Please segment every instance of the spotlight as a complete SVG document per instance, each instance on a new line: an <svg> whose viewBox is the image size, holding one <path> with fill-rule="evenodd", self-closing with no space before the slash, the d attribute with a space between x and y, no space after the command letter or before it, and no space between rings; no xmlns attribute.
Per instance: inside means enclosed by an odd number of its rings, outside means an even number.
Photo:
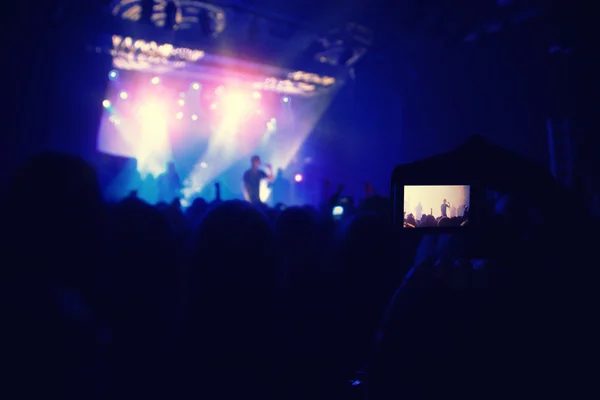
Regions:
<svg viewBox="0 0 600 400"><path fill-rule="evenodd" d="M178 112L176 115L176 119L181 120L183 118L183 114L182 112Z"/></svg>
<svg viewBox="0 0 600 400"><path fill-rule="evenodd" d="M225 93L220 101L220 104L226 112L228 119L233 120L237 120L250 114L253 110L253 108L248 100L247 93L240 92L236 91L229 91Z"/></svg>
<svg viewBox="0 0 600 400"><path fill-rule="evenodd" d="M206 162L201 162L200 165L201 168L207 168L207 166L208 166Z"/></svg>
<svg viewBox="0 0 600 400"><path fill-rule="evenodd" d="M195 82L191 84L191 88L194 90L200 90L201 87L199 83Z"/></svg>
<svg viewBox="0 0 600 400"><path fill-rule="evenodd" d="M271 118L271 120L266 123L267 134L268 133L275 133L277 130L277 122L275 118Z"/></svg>
<svg viewBox="0 0 600 400"><path fill-rule="evenodd" d="M285 95L282 99L283 104L284 103L288 103L290 102L290 98L286 96Z"/></svg>
<svg viewBox="0 0 600 400"><path fill-rule="evenodd" d="M111 70L108 75L109 79L111 80L115 80L118 76L118 72L115 70Z"/></svg>
<svg viewBox="0 0 600 400"><path fill-rule="evenodd" d="M183 99L179 99L178 101L178 105L180 106L184 106L185 105L185 101Z"/></svg>
<svg viewBox="0 0 600 400"><path fill-rule="evenodd" d="M192 120L195 121L199 118L198 117L196 114L193 114L191 117Z"/></svg>
<svg viewBox="0 0 600 400"><path fill-rule="evenodd" d="M109 108L111 106L111 102L108 100L104 100L102 103L103 107L105 108Z"/></svg>
<svg viewBox="0 0 600 400"><path fill-rule="evenodd" d="M155 85L159 83L160 83L160 79L158 77L154 77L153 79L152 77L151 83Z"/></svg>
<svg viewBox="0 0 600 400"><path fill-rule="evenodd" d="M252 93L252 97L255 99L261 99L261 93L256 91Z"/></svg>
<svg viewBox="0 0 600 400"><path fill-rule="evenodd" d="M303 178L304 177L300 174L296 174L294 177L294 179L297 183L302 182Z"/></svg>
<svg viewBox="0 0 600 400"><path fill-rule="evenodd" d="M212 110L216 110L217 108L217 104L213 103L210 105L210 109Z"/></svg>
<svg viewBox="0 0 600 400"><path fill-rule="evenodd" d="M126 100L128 97L128 93L124 91L120 92L119 96L122 100Z"/></svg>

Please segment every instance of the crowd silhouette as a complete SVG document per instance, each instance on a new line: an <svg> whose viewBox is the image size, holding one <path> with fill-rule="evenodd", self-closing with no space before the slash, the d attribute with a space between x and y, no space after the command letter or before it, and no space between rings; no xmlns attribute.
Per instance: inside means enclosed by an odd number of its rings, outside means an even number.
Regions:
<svg viewBox="0 0 600 400"><path fill-rule="evenodd" d="M446 216L440 216L436 217L431 214L421 214L421 216L418 220L415 215L411 213L405 215L404 222L404 227L411 228L415 228L424 227L428 228L437 227L457 227L462 226L468 224L468 212L467 215L450 217Z"/></svg>
<svg viewBox="0 0 600 400"><path fill-rule="evenodd" d="M338 191L319 209L310 207L258 208L246 202L198 199L183 212L177 201L152 206L132 196L112 205L104 202L94 170L81 158L49 152L29 159L18 169L3 194L2 289L2 323L3 398L118 399L122 398L225 399L252 397L279 399L367 399L503 398L521 396L573 395L587 387L586 363L591 356L588 338L596 338L589 324L594 303L586 268L586 234L556 224L544 208L534 214L535 200L507 194L491 205L490 225L496 229L485 238L501 250L485 258L469 259L463 237L448 235L419 236L399 234L392 225L390 200L375 195L372 190L354 211L337 222L330 213L342 194ZM423 214L421 223L443 224ZM547 195L560 196L547 184Z"/></svg>

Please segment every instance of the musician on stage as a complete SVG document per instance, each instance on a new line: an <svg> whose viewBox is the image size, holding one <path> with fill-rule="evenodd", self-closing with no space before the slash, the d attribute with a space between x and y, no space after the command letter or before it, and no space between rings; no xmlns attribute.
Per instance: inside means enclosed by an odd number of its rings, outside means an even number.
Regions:
<svg viewBox="0 0 600 400"><path fill-rule="evenodd" d="M448 217L447 212L448 208L450 207L450 203L445 199L443 199L443 203L441 205L441 216L444 217Z"/></svg>
<svg viewBox="0 0 600 400"><path fill-rule="evenodd" d="M259 156L256 155L251 157L251 168L244 173L243 178L243 191L245 199L252 204L259 205L261 204L260 195L260 182L264 179L268 179L269 182L273 182L273 174L271 166L269 164L265 164L266 172L260 169L261 161Z"/></svg>
<svg viewBox="0 0 600 400"><path fill-rule="evenodd" d="M174 162L169 162L167 169L163 174L159 175L157 181L158 187L159 201L170 203L174 200L181 198L181 191L183 187L175 166Z"/></svg>

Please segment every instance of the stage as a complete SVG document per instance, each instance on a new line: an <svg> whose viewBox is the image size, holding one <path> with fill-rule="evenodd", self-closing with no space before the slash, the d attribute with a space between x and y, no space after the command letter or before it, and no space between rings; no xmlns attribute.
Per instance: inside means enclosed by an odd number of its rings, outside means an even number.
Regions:
<svg viewBox="0 0 600 400"><path fill-rule="evenodd" d="M209 54L202 50L184 48L113 35L109 54L113 59L113 69L106 71L108 83L98 135L98 151L104 154L130 160L113 181L105 183L105 193L113 200L127 196L133 190L151 204L158 200L152 184L166 169L168 163L173 162L183 185L181 196L184 207L199 196L209 199L214 195L214 182L220 182L222 195L227 198L242 198L241 177L249 165L251 155L258 155L286 180L292 182L295 175L304 173L303 144L334 96L338 83L335 78L298 71L292 71ZM260 197L265 201L269 200L271 189L264 184Z"/></svg>

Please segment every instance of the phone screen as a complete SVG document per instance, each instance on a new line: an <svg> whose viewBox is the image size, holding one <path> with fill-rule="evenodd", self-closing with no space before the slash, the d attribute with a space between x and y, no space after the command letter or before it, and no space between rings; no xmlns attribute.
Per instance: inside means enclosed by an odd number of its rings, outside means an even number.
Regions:
<svg viewBox="0 0 600 400"><path fill-rule="evenodd" d="M338 206L333 207L332 211L332 215L335 217L342 217L344 214L344 209L343 207L338 205Z"/></svg>
<svg viewBox="0 0 600 400"><path fill-rule="evenodd" d="M467 226L470 203L470 185L405 185L404 190L404 228L415 228L424 227L428 228L441 227L446 228Z"/></svg>

